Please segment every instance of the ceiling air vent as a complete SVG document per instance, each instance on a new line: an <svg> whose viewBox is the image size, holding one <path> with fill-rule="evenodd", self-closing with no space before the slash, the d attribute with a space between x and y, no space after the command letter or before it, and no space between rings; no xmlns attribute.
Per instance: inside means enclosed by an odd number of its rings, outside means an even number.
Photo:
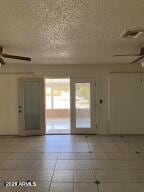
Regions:
<svg viewBox="0 0 144 192"><path fill-rule="evenodd" d="M129 31L124 31L121 36L121 38L138 38L144 31L144 30L127 30Z"/></svg>

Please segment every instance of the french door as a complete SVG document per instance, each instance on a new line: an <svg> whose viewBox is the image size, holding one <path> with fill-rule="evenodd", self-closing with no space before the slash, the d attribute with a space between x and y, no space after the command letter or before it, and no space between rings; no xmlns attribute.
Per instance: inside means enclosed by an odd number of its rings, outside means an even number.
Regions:
<svg viewBox="0 0 144 192"><path fill-rule="evenodd" d="M44 95L44 80L40 78L19 78L18 81L18 104L19 124L19 135L23 136L34 135L44 135L45 133L45 109L44 100L45 102Z"/></svg>
<svg viewBox="0 0 144 192"><path fill-rule="evenodd" d="M45 104L44 83L44 79L38 78L20 78L18 81L18 103L19 125L19 135L23 136L34 135L45 135ZM95 94L96 90L95 81L93 78L71 78L70 81L70 95L71 105L70 103L71 132L73 134L96 134L96 125Z"/></svg>
<svg viewBox="0 0 144 192"><path fill-rule="evenodd" d="M96 134L96 112L95 107L96 107L95 103L96 99L95 97L96 87L95 80L92 78L75 78L71 79L71 133L74 134Z"/></svg>

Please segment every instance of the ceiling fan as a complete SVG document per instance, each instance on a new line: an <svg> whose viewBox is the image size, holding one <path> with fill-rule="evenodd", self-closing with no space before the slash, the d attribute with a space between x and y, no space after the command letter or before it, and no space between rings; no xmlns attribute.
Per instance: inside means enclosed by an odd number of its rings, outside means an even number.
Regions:
<svg viewBox="0 0 144 192"><path fill-rule="evenodd" d="M13 55L5 54L4 52L4 48L0 46L0 63L1 65L5 65L6 64L3 58L17 59L20 60L31 61L31 58L27 57Z"/></svg>
<svg viewBox="0 0 144 192"><path fill-rule="evenodd" d="M128 56L135 56L140 57L136 59L129 64L133 64L143 59L144 57L144 47L141 48L140 49L140 50L138 54L134 54L120 55L113 55L116 56L121 56L119 57Z"/></svg>

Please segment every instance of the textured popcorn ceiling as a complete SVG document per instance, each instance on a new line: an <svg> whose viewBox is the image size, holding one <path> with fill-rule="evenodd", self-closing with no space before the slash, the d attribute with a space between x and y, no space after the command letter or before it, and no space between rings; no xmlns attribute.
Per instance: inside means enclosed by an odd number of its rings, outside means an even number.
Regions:
<svg viewBox="0 0 144 192"><path fill-rule="evenodd" d="M144 35L143 35L137 39L119 39L120 36L125 29L144 29L144 0L0 0L0 45L4 46L5 52L19 55L32 57L32 64L85 64L126 63L131 61L136 58L127 57L117 58L112 57L113 54L125 54L137 52L139 47L144 43ZM20 61L12 60L6 59L7 63L27 63Z"/></svg>

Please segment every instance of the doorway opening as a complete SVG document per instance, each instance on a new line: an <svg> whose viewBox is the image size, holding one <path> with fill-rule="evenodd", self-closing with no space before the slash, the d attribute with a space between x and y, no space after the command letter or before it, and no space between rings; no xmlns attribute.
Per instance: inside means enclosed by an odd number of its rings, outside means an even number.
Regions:
<svg viewBox="0 0 144 192"><path fill-rule="evenodd" d="M46 134L69 134L70 132L70 79L45 79L45 112L46 116L45 120L46 126Z"/></svg>

